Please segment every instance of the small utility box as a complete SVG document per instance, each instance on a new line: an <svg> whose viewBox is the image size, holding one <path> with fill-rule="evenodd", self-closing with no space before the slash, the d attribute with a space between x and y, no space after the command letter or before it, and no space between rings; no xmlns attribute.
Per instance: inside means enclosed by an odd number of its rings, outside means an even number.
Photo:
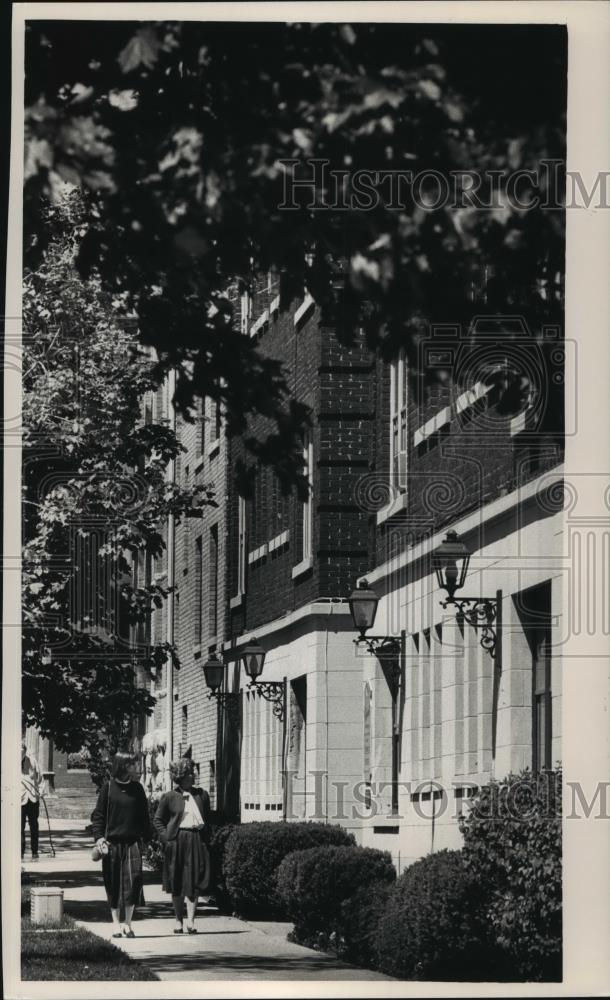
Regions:
<svg viewBox="0 0 610 1000"><path fill-rule="evenodd" d="M58 887L50 886L31 887L31 920L33 924L46 924L60 922L63 916L63 900L64 890Z"/></svg>

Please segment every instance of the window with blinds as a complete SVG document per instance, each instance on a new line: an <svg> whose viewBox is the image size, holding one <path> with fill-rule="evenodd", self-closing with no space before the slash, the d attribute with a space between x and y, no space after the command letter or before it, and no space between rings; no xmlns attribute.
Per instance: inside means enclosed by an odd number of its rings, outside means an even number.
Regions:
<svg viewBox="0 0 610 1000"><path fill-rule="evenodd" d="M283 813L283 725L273 714L272 705L255 691L246 690L244 694L242 756L241 760L243 816L244 820L281 820Z"/></svg>

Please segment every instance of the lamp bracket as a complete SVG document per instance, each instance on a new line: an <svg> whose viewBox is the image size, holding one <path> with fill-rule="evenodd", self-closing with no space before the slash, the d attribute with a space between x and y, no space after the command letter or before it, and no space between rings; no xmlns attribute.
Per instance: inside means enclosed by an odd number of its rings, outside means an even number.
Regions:
<svg viewBox="0 0 610 1000"><path fill-rule="evenodd" d="M492 659L496 658L497 631L496 624L498 609L498 601L494 598L479 597L475 598L453 597L441 602L441 607L446 608L450 605L456 606L458 612L472 628L481 629L480 642L481 646L489 653Z"/></svg>
<svg viewBox="0 0 610 1000"><path fill-rule="evenodd" d="M370 654L380 657L399 657L401 652L401 644L399 639L394 637L380 636L368 636L364 634L353 640L357 646L364 644Z"/></svg>
<svg viewBox="0 0 610 1000"><path fill-rule="evenodd" d="M284 682L264 681L251 681L249 685L249 690L256 691L266 700L271 703L274 716L283 722L284 718L285 687Z"/></svg>
<svg viewBox="0 0 610 1000"><path fill-rule="evenodd" d="M237 692L215 691L211 691L208 695L208 699L215 699L225 710L234 724L239 726L240 716L239 694Z"/></svg>
<svg viewBox="0 0 610 1000"><path fill-rule="evenodd" d="M389 681L393 694L397 691L401 677L401 661L404 651L404 637L400 638L389 636L368 636L363 634L357 638L353 640L356 646L365 645L369 654L375 656L389 668Z"/></svg>

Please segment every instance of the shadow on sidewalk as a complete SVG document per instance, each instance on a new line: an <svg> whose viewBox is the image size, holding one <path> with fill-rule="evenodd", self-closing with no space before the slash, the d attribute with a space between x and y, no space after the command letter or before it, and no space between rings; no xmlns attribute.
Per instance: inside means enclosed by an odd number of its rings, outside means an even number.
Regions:
<svg viewBox="0 0 610 1000"><path fill-rule="evenodd" d="M103 885L101 871L55 870L48 872L31 869L28 873L28 888L43 885L58 886L67 889L76 889L90 886L95 887Z"/></svg>
<svg viewBox="0 0 610 1000"><path fill-rule="evenodd" d="M67 828L63 829L52 829L51 833L53 845L57 853L75 850L81 851L90 850L93 846L93 839L92 834L84 831ZM40 846L43 852L50 853L50 844L49 833L43 820L40 824Z"/></svg>
<svg viewBox="0 0 610 1000"><path fill-rule="evenodd" d="M66 899L64 905L65 912L74 919L88 923L108 923L110 919L110 912L105 897L96 899ZM171 901L155 901L136 907L134 915L134 922L146 920L173 919L174 913ZM205 907L197 910L197 917L206 919L217 918L222 916L217 910ZM100 878L98 885L102 884Z"/></svg>
<svg viewBox="0 0 610 1000"><path fill-rule="evenodd" d="M137 932L135 940L139 941L162 940L169 940L176 941L180 937L173 934L173 930L169 930L164 933L145 933ZM229 936L249 933L245 930L203 930L199 928L196 938L204 940L211 935ZM194 938L184 933L182 940L189 941L195 940ZM132 954L132 957L138 958L138 954Z"/></svg>
<svg viewBox="0 0 610 1000"><path fill-rule="evenodd" d="M230 970L235 977L250 978L254 979L265 974L274 974L276 978L298 980L303 973L321 973L320 978L329 978L333 971L345 971L353 969L356 980L361 970L315 952L310 954L296 955L241 955L226 951L203 950L188 954L164 954L157 959L147 956L145 960L147 968L159 974L176 973L216 968ZM205 941L205 933L198 936Z"/></svg>

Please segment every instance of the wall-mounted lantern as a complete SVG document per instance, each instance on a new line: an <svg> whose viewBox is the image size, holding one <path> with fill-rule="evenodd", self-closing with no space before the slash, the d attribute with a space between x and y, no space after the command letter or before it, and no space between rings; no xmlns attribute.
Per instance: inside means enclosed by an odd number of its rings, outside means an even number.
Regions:
<svg viewBox="0 0 610 1000"><path fill-rule="evenodd" d="M216 653L212 653L203 668L206 684L209 689L208 698L213 698L224 707L232 721L237 725L239 721L239 692L222 691L225 674L226 666Z"/></svg>
<svg viewBox="0 0 610 1000"><path fill-rule="evenodd" d="M273 713L280 721L284 721L285 707L285 682L258 681L263 669L266 653L254 637L242 650L240 659L243 663L245 672L250 681L249 689L258 691L273 707ZM239 722L239 691L229 692L221 690L225 674L225 665L214 652L203 666L206 683L209 689L209 698L215 698L224 706L235 723Z"/></svg>
<svg viewBox="0 0 610 1000"><path fill-rule="evenodd" d="M441 604L446 609L450 604L456 607L459 615L472 627L481 630L480 644L495 660L497 654L499 627L499 611L501 604L501 591L498 591L495 598L485 597L455 597L456 591L461 590L465 582L470 560L470 552L455 531L451 530L433 555L433 564L437 577L439 587L447 592L448 596Z"/></svg>

